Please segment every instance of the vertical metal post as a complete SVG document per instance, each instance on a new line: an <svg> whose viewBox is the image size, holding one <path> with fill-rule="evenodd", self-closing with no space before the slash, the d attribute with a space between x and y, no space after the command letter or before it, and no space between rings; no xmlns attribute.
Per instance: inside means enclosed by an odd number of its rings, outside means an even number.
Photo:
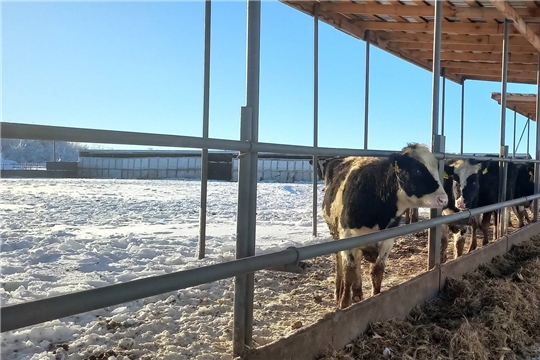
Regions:
<svg viewBox="0 0 540 360"><path fill-rule="evenodd" d="M56 141L53 141L53 162L56 162Z"/></svg>
<svg viewBox="0 0 540 360"><path fill-rule="evenodd" d="M501 108L500 131L500 157L504 156L506 120L507 100L507 86L508 60L509 30L509 21L505 18L504 25L503 42L501 78L502 78L501 99ZM504 201L506 194L506 180L504 173L506 166L504 162L499 162L499 191L498 202ZM502 231L503 227L505 207L498 210L497 214L499 222L499 229L497 229L497 239L503 235Z"/></svg>
<svg viewBox="0 0 540 360"><path fill-rule="evenodd" d="M442 30L442 1L436 1L434 8L434 27L433 58L432 81L432 144L431 148L432 152L440 152L444 147L444 137L438 135L439 109L440 93L439 95L440 79L441 40ZM441 227L441 225L428 229L429 238L428 249L428 270L440 264ZM430 218L440 217L442 213L442 209L430 209ZM439 166L440 178L442 179L442 172L445 165L441 166L442 161L439 161Z"/></svg>
<svg viewBox="0 0 540 360"><path fill-rule="evenodd" d="M530 113L527 118L527 140L526 151L529 156L530 154Z"/></svg>
<svg viewBox="0 0 540 360"><path fill-rule="evenodd" d="M247 57L246 64L247 68L246 75L246 106L241 108L241 140L248 142L258 142L260 58L260 36L261 4L260 0L247 0ZM239 154L238 198L236 259L255 255L255 240L257 180L258 153L249 151ZM235 276L234 318L233 339L233 352L235 356L242 354L246 346L250 346L252 341L254 273L243 275Z"/></svg>
<svg viewBox="0 0 540 360"><path fill-rule="evenodd" d="M460 124L461 122L460 130L461 134L460 147L460 154L463 154L464 134L464 105L465 85L465 79L463 79L461 86L461 105Z"/></svg>
<svg viewBox="0 0 540 360"><path fill-rule="evenodd" d="M445 73L445 68L441 68L442 84L442 100L441 119L441 135L443 135L444 137L445 131L445 86L446 82Z"/></svg>
<svg viewBox="0 0 540 360"><path fill-rule="evenodd" d="M211 37L211 0L205 0L205 23L204 58L203 103L203 129L202 133L203 138L209 138L209 107L210 85L210 55L211 45L210 41ZM208 149L202 149L201 158L201 195L199 221L199 234L198 255L198 259L205 258L207 205L208 168Z"/></svg>
<svg viewBox="0 0 540 360"><path fill-rule="evenodd" d="M364 32L364 38L366 46L365 53L365 76L364 111L364 150L368 150L368 137L369 131L368 133L369 121L369 89L370 67L370 33L369 29Z"/></svg>
<svg viewBox="0 0 540 360"><path fill-rule="evenodd" d="M507 179L508 169L508 164L510 163L504 162L500 162L501 176L501 182L500 186L501 190L501 202L506 200ZM505 218L508 210L507 208L501 208L500 211L499 224L498 229L495 229L498 233L497 239L505 235L507 226L507 222ZM502 146L500 151L501 157L508 157L509 150L509 146Z"/></svg>
<svg viewBox="0 0 540 360"><path fill-rule="evenodd" d="M318 147L318 62L319 58L318 49L319 35L318 28L319 18L318 20L319 8L319 3L315 3L313 16L314 20L314 91L313 96L314 100L313 107L314 105L313 116L313 146ZM317 236L318 194L317 190L318 178L318 171L317 156L313 155L313 185L312 224L312 232L313 236Z"/></svg>
<svg viewBox="0 0 540 360"><path fill-rule="evenodd" d="M537 86L536 107L536 142L535 159L540 161L540 124L539 126L540 118L540 52L538 55ZM535 171L534 175L535 183L535 193L540 193L540 164L535 164ZM533 206L533 221L536 222L538 221L539 206L539 201L534 199Z"/></svg>
<svg viewBox="0 0 540 360"><path fill-rule="evenodd" d="M517 115L516 109L514 106L514 115L513 137L513 153L512 157L515 158L516 156L516 133Z"/></svg>

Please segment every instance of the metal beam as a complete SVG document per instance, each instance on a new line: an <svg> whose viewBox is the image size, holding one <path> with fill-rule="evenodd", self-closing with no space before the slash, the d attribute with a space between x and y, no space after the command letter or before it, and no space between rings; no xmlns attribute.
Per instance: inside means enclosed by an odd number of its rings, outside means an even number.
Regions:
<svg viewBox="0 0 540 360"><path fill-rule="evenodd" d="M465 88L465 80L463 80L461 84L461 102L460 123L460 154L463 154L464 134L464 108Z"/></svg>
<svg viewBox="0 0 540 360"><path fill-rule="evenodd" d="M432 139L431 148L432 152L442 152L444 148L444 137L438 135L439 110L440 92L439 94L440 80L441 41L442 31L442 2L436 1L434 8L434 22L433 55L432 84ZM440 264L441 229L440 225L429 229L428 233L429 237L428 250L428 270ZM442 215L442 209L430 209L430 218L433 219ZM442 179L442 173L444 169L444 162L440 159L439 164L440 179Z"/></svg>
<svg viewBox="0 0 540 360"><path fill-rule="evenodd" d="M516 156L516 147L517 149L516 140L516 135L517 117L517 113L515 108L514 107L514 111L513 134L513 147L512 158L515 158Z"/></svg>
<svg viewBox="0 0 540 360"><path fill-rule="evenodd" d="M252 142L258 142L259 110L260 51L261 0L247 0L247 43L246 50L247 54L246 65L246 106L242 108L241 129L241 141ZM257 179L258 153L252 149L250 149L239 156L237 231L236 259L255 255L257 188ZM235 281L233 341L233 355L241 355L244 351L246 346L251 346L252 340L253 310L254 280L253 272L242 275L236 276Z"/></svg>
<svg viewBox="0 0 540 360"><path fill-rule="evenodd" d="M370 31L366 29L365 36L365 78L364 101L364 150L367 150L368 146L368 142L369 110L369 89L370 67Z"/></svg>
<svg viewBox="0 0 540 360"><path fill-rule="evenodd" d="M536 140L535 159L540 161L540 97L540 53L539 51L538 58L537 86L536 107ZM536 194L540 193L540 164L536 163L535 166L534 178L535 180L535 186L534 186ZM538 221L539 209L539 203L537 199L533 204L533 221L536 222Z"/></svg>
<svg viewBox="0 0 540 360"><path fill-rule="evenodd" d="M319 81L318 73L319 67L319 3L314 4L314 12L313 16L314 22L314 83L313 104L314 108L313 113L313 144L314 148L318 148L318 97L319 87L318 89ZM318 194L317 188L318 180L318 172L317 155L313 155L313 165L312 169L313 177L312 200L312 232L313 236L317 236Z"/></svg>
<svg viewBox="0 0 540 360"><path fill-rule="evenodd" d="M505 18L504 25L503 47L502 60L502 72L501 76L502 80L501 89L501 108L500 131L500 157L506 157L505 150L505 141L507 98L508 65L509 54L508 51L509 36L508 38L509 30L509 21ZM499 164L499 196L498 198L499 202L504 201L506 197L506 185L507 181L506 177L507 171L507 167L505 163L501 162ZM501 208L498 213L499 220L498 237L504 236L505 223L504 208Z"/></svg>
<svg viewBox="0 0 540 360"><path fill-rule="evenodd" d="M446 98L445 97L446 89L446 85L445 68L441 68L442 84L442 98L441 103L442 101L441 118L441 135L443 135L444 137L445 131L445 102Z"/></svg>
<svg viewBox="0 0 540 360"><path fill-rule="evenodd" d="M210 86L210 72L211 30L211 0L205 0L205 23L204 27L205 31L204 39L204 59L203 102L203 139L208 139L209 135L209 108ZM207 201L208 177L208 149L203 148L201 155L201 195L199 221L199 234L198 255L198 259L205 258L206 238Z"/></svg>

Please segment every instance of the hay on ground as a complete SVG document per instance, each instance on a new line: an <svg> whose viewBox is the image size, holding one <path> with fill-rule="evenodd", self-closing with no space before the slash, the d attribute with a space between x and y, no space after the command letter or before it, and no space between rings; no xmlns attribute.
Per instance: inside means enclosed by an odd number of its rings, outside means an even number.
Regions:
<svg viewBox="0 0 540 360"><path fill-rule="evenodd" d="M538 352L540 340L540 236L535 236L531 240L516 247L509 253L496 257L490 264L483 264L475 271L466 275L460 279L448 279L444 289L438 297L413 309L406 319L396 319L372 324L366 332L342 350L330 352L319 359L329 360L346 359L463 359L469 360L530 358Z"/></svg>

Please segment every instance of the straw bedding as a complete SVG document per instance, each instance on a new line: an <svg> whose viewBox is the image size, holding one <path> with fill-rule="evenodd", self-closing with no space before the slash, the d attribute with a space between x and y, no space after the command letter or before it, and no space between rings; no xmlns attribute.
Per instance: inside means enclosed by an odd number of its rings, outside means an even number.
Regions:
<svg viewBox="0 0 540 360"><path fill-rule="evenodd" d="M365 333L341 350L329 352L320 358L326 360L349 359L463 359L471 360L482 359L519 359L530 358L539 352L540 337L540 234L530 240L514 248L507 254L495 258L492 263L482 265L475 271L466 275L460 279L449 279L439 297L414 308L406 319L398 319L372 324Z"/></svg>

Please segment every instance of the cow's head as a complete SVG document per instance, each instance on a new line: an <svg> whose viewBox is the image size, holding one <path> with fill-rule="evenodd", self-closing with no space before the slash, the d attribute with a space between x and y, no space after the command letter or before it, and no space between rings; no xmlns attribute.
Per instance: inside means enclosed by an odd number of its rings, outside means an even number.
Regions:
<svg viewBox="0 0 540 360"><path fill-rule="evenodd" d="M442 208L446 206L448 202L448 197L443 188L438 171L438 163L435 157L424 144L410 143L398 153L392 154L389 158L391 165L398 180L399 187L398 194L399 202L404 206L412 208L422 207L433 208Z"/></svg>
<svg viewBox="0 0 540 360"><path fill-rule="evenodd" d="M332 157L328 158L317 158L317 174L319 179L325 181L326 184L330 178L331 179L333 175L333 171L336 165L337 165L345 158L341 157ZM310 158L309 162L313 167L313 160Z"/></svg>
<svg viewBox="0 0 540 360"><path fill-rule="evenodd" d="M462 159L456 161L452 164L454 168L454 178L455 182L454 187L454 196L456 200L456 204L459 209L467 209L476 207L478 202L480 186L480 177L486 174L491 162L490 160L480 162L480 161L473 159L460 160Z"/></svg>

